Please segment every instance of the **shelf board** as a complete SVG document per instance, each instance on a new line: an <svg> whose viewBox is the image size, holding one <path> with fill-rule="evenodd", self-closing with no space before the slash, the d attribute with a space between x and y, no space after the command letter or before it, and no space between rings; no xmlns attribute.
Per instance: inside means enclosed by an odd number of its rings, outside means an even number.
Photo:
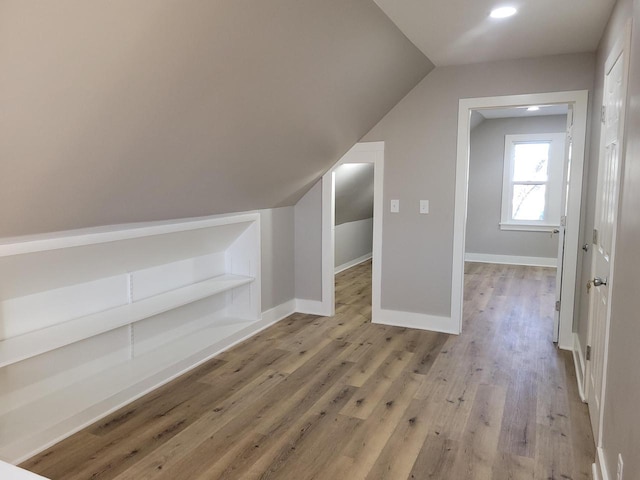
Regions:
<svg viewBox="0 0 640 480"><path fill-rule="evenodd" d="M14 480L46 480L45 477L36 474L19 468L13 465L0 461L0 478Z"/></svg>
<svg viewBox="0 0 640 480"><path fill-rule="evenodd" d="M250 283L254 281L253 277L226 274L164 293L126 305L74 319L42 329L0 341L0 368L47 352L106 332L171 310L197 301Z"/></svg>
<svg viewBox="0 0 640 480"><path fill-rule="evenodd" d="M212 325L194 332L72 385L10 411L0 416L0 457L12 461L18 460L19 452L32 451L57 442L68 434L92 423L105 414L126 404L209 359L230 344L244 337L256 321L224 317L216 320Z"/></svg>

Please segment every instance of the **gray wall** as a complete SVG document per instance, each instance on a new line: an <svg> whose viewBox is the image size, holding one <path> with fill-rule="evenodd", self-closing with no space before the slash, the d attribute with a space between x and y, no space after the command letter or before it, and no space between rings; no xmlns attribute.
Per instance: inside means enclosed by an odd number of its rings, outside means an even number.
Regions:
<svg viewBox="0 0 640 480"><path fill-rule="evenodd" d="M608 373L604 411L603 448L611 479L615 478L618 453L622 453L624 460L624 480L640 480L640 456L638 450L640 443L640 416L638 412L638 400L640 396L640 355L638 345L640 338L640 296L638 292L638 273L640 269L640 257L638 250L640 235L640 134L640 21L640 0L621 0L617 5L598 52L598 64L596 72L597 89L593 101L594 110L601 104L605 61L608 51L624 30L625 21L633 16L634 22L633 42L631 54L631 71L629 81L629 98L626 131L626 153L624 160L621 202L619 212L618 234L616 243L615 274L611 307L611 316ZM592 136L592 158L589 183L590 191L588 218L585 239L592 226L593 211L595 200L595 178L597 174L597 149L601 126L594 118ZM587 310L583 309L580 326L582 346L584 350L587 324ZM585 258L585 278L589 268L590 258Z"/></svg>
<svg viewBox="0 0 640 480"><path fill-rule="evenodd" d="M363 163L359 164L346 164L342 165L335 170L335 225L361 220L373 217L374 183L374 165L369 163Z"/></svg>
<svg viewBox="0 0 640 480"><path fill-rule="evenodd" d="M61 0L54 2L9 0L0 2L0 159L0 237L112 224L189 217L293 205L324 172L429 72L433 65L371 0L176 1L172 0Z"/></svg>
<svg viewBox="0 0 640 480"><path fill-rule="evenodd" d="M295 289L295 298L322 301L322 180L319 180L295 206Z"/></svg>
<svg viewBox="0 0 640 480"><path fill-rule="evenodd" d="M470 140L469 180L466 240L466 252L490 254L553 258L557 257L558 245L558 238L545 232L529 232L501 230L499 225L501 218L505 135L512 134L558 133L566 131L566 114L556 116L542 116L523 118L487 119L471 131Z"/></svg>
<svg viewBox="0 0 640 480"><path fill-rule="evenodd" d="M284 208L261 210L259 211L261 218L261 261L262 291L261 296L263 312L295 298L295 277L294 254L295 245L294 224L294 207L282 207Z"/></svg>
<svg viewBox="0 0 640 480"><path fill-rule="evenodd" d="M344 223L335 227L335 266L339 267L362 257L372 254L373 226L373 218Z"/></svg>
<svg viewBox="0 0 640 480"><path fill-rule="evenodd" d="M453 226L458 105L461 98L571 90L591 89L593 84L594 54L575 54L520 60L436 68L395 107L364 137L362 141L385 141L385 162L382 273L382 308L445 316L450 315ZM391 198L401 199L401 211L397 214L390 214L387 209ZM420 199L429 199L431 214L418 215L418 203Z"/></svg>
<svg viewBox="0 0 640 480"><path fill-rule="evenodd" d="M374 164L364 163L362 164L346 164L339 167L335 170L335 228L334 233L335 243L335 266L339 267L359 258L372 253L373 221L374 186Z"/></svg>

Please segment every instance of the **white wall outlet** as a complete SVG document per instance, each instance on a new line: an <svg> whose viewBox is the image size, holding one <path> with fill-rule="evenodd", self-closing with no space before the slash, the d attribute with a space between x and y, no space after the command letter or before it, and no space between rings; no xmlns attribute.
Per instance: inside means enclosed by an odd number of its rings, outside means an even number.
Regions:
<svg viewBox="0 0 640 480"><path fill-rule="evenodd" d="M420 214L428 214L429 212L429 200L420 200Z"/></svg>
<svg viewBox="0 0 640 480"><path fill-rule="evenodd" d="M390 209L391 213L399 213L400 205L400 204L399 200L391 200L391 202Z"/></svg>
<svg viewBox="0 0 640 480"><path fill-rule="evenodd" d="M617 480L623 480L623 465L624 467L622 456L621 454L618 455L617 472Z"/></svg>

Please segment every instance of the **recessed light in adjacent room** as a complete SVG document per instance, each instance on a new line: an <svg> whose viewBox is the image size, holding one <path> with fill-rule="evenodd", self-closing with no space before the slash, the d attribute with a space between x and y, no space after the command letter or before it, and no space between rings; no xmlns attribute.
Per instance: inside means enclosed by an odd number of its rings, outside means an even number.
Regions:
<svg viewBox="0 0 640 480"><path fill-rule="evenodd" d="M507 7L501 7L493 9L490 14L490 18L500 19L510 17L517 13L517 9L513 7L505 6Z"/></svg>
<svg viewBox="0 0 640 480"><path fill-rule="evenodd" d="M536 106L531 106L527 108L527 111L531 112L535 112L540 110L540 107Z"/></svg>

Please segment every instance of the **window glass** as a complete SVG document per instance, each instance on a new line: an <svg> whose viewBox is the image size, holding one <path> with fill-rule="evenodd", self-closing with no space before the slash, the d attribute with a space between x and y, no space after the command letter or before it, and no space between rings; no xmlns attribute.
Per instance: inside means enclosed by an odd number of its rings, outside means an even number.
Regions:
<svg viewBox="0 0 640 480"><path fill-rule="evenodd" d="M512 219L517 220L524 220L539 221L544 220L546 201L546 185L521 185L515 184L513 188Z"/></svg>
<svg viewBox="0 0 640 480"><path fill-rule="evenodd" d="M545 182L548 180L549 160L549 153L550 143L545 142L543 143L518 143L514 145L514 156L513 181L517 182L522 181L541 181Z"/></svg>

